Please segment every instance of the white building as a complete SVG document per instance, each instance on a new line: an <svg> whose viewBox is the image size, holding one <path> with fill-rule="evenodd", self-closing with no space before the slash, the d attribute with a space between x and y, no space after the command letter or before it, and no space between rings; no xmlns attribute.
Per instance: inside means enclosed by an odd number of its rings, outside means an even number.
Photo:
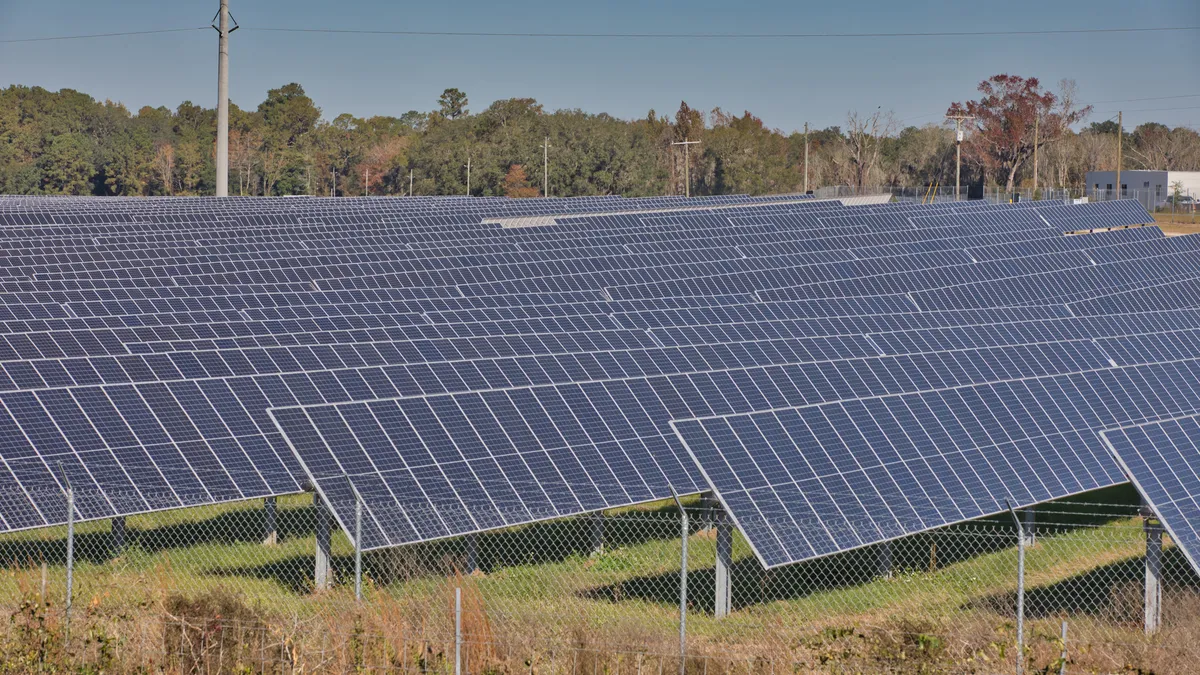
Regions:
<svg viewBox="0 0 1200 675"><path fill-rule="evenodd" d="M1180 184L1180 195L1190 195L1193 199L1200 198L1200 171L1126 170L1122 170L1121 176L1120 196L1137 199L1148 207L1166 205L1170 196L1174 193L1176 183ZM1094 199L1110 199L1115 197L1116 171L1089 171L1086 175L1087 193Z"/></svg>

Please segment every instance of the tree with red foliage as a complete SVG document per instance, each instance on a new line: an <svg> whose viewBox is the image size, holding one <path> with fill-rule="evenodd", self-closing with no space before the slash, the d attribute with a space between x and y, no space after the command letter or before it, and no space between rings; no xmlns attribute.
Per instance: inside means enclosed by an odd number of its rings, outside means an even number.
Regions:
<svg viewBox="0 0 1200 675"><path fill-rule="evenodd" d="M540 191L535 188L529 186L527 177L523 166L519 164L513 164L509 169L504 180L504 188L506 196L512 198L530 198L540 196Z"/></svg>
<svg viewBox="0 0 1200 675"><path fill-rule="evenodd" d="M1061 94L1043 90L1038 79L1001 74L979 83L978 90L982 95L978 101L954 102L947 112L947 116L966 115L974 116L972 123L973 132L966 143L968 152L988 170L1006 176L1006 191L1012 192L1017 172L1034 152L1036 123L1038 144L1051 143L1062 137L1069 127L1085 118L1092 110L1092 106L1076 109L1073 95L1074 85L1068 81L1061 82Z"/></svg>

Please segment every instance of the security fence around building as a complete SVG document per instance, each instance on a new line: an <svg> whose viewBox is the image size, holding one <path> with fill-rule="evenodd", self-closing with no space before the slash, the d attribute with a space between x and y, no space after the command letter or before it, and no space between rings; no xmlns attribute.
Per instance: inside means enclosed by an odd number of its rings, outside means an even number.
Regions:
<svg viewBox="0 0 1200 675"><path fill-rule="evenodd" d="M0 634L0 672L341 673L345 672L552 673L1015 672L1108 672L1125 667L1155 673L1186 672L1200 660L1200 581L1157 522L1132 505L1066 501L978 520L785 567L765 569L717 505L702 500L657 504L382 550L359 552L311 494L200 507L0 535L0 557L6 568L0 589L7 620Z"/></svg>

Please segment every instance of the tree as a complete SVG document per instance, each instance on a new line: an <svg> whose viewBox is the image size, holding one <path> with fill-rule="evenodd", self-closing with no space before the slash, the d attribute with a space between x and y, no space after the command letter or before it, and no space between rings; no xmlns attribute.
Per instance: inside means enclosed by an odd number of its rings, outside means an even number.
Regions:
<svg viewBox="0 0 1200 675"><path fill-rule="evenodd" d="M1121 130L1116 121L1112 120L1108 120L1101 122L1093 122L1084 130L1089 133L1099 134L1116 135Z"/></svg>
<svg viewBox="0 0 1200 675"><path fill-rule="evenodd" d="M38 162L42 172L42 189L48 194L79 195L92 194L91 178L95 175L92 149L88 139L81 134L69 133L55 137L48 149Z"/></svg>
<svg viewBox="0 0 1200 675"><path fill-rule="evenodd" d="M540 196L540 191L535 188L529 186L525 171L523 166L519 164L513 164L509 169L504 179L504 195L511 198L530 198Z"/></svg>
<svg viewBox="0 0 1200 675"><path fill-rule="evenodd" d="M258 112L266 129L267 141L290 147L294 145L300 137L312 131L321 115L321 111L306 94L302 86L296 83L291 83L279 88L268 91L267 99L258 107Z"/></svg>
<svg viewBox="0 0 1200 675"><path fill-rule="evenodd" d="M468 104L468 99L465 93L456 88L448 88L443 91L438 100L439 106L439 113L444 117L448 119L456 119L470 113L466 108Z"/></svg>
<svg viewBox="0 0 1200 675"><path fill-rule="evenodd" d="M1061 96L1043 89L1038 79L1001 74L979 83L978 90L982 95L978 100L951 104L946 116L963 115L975 116L971 123L974 131L967 142L968 152L988 170L997 171L1006 178L1006 191L1012 192L1017 172L1032 155L1035 145L1035 123L1039 143L1049 144L1062 137L1069 127L1085 118L1092 110L1091 106L1075 108L1073 98L1073 83L1066 81L1060 84Z"/></svg>
<svg viewBox="0 0 1200 675"><path fill-rule="evenodd" d="M868 117L863 117L856 110L848 113L845 143L849 161L851 186L862 187L869 184L879 163L883 148L883 138L891 134L895 126L893 115L889 112L885 114L880 107Z"/></svg>
<svg viewBox="0 0 1200 675"><path fill-rule="evenodd" d="M153 166L155 173L162 187L163 193L169 195L173 194L175 166L175 150L172 144L168 143L161 143L157 145Z"/></svg>

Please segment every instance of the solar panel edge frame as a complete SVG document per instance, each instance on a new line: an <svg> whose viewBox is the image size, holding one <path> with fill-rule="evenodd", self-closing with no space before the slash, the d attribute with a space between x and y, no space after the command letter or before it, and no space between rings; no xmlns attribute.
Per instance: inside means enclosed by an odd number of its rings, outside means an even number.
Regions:
<svg viewBox="0 0 1200 675"><path fill-rule="evenodd" d="M1134 486L1144 503L1151 509L1161 525L1167 532L1196 572L1200 574L1200 552L1193 552L1179 543L1183 540L1178 537L1167 519L1163 518L1159 509L1152 500L1147 497L1146 491L1134 475L1125 461L1116 450L1114 445L1107 435L1109 433L1150 426L1158 426L1163 424L1180 420L1200 418L1200 412L1178 416L1099 430L1097 434L1127 478L1127 482Z"/></svg>

